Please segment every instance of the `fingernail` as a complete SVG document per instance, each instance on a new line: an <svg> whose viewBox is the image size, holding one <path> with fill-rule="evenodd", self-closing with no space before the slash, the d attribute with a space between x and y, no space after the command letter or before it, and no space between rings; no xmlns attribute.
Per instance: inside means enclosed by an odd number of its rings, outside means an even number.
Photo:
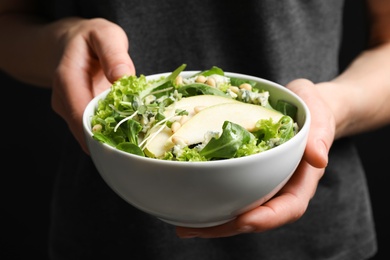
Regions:
<svg viewBox="0 0 390 260"><path fill-rule="evenodd" d="M241 233L249 233L254 231L256 229L252 226L247 225L245 226L244 226L238 229L238 232Z"/></svg>
<svg viewBox="0 0 390 260"><path fill-rule="evenodd" d="M117 65L111 72L111 76L115 79L118 79L125 75L130 75L130 67L128 65L124 64L119 64L121 65Z"/></svg>
<svg viewBox="0 0 390 260"><path fill-rule="evenodd" d="M316 145L317 149L319 152L321 156L324 161L324 164L327 165L328 161L328 153L325 145L322 141L318 140L320 141L317 141Z"/></svg>

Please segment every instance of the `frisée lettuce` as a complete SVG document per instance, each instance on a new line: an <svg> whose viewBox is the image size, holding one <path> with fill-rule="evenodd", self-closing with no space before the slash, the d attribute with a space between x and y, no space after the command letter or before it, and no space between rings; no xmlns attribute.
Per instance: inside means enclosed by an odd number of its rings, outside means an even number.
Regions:
<svg viewBox="0 0 390 260"><path fill-rule="evenodd" d="M269 92L258 87L257 82L243 79L226 76L223 70L215 66L209 69L184 78L180 75L186 67L184 63L167 76L152 80L148 80L145 75L135 76L124 76L113 83L106 97L98 101L98 106L91 120L91 127L94 139L131 154L165 160L184 161L203 161L218 160L241 157L266 151L289 140L300 130L294 119L297 109L294 105L280 100L276 104L274 109L269 102Z"/></svg>

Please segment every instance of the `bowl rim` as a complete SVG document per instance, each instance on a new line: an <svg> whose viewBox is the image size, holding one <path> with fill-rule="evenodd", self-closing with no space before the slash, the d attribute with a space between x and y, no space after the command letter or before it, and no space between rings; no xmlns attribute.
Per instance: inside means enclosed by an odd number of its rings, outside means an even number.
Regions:
<svg viewBox="0 0 390 260"><path fill-rule="evenodd" d="M307 105L302 98L287 88L277 83L260 77L239 73L223 71L226 76L249 79L258 82L264 83L287 93L297 100L303 108L305 117L304 122L295 136L286 142L273 148L259 153L237 158L232 158L224 160L204 161L175 161L165 160L143 156L136 155L122 151L105 143L102 143L92 138L93 135L90 124L91 120L91 115L90 111L96 111L98 100L103 98L110 92L111 88L110 87L94 97L87 105L84 110L82 120L84 135L101 144L106 148L117 152L122 155L139 160L144 160L149 163L159 163L175 165L190 165L196 167L209 166L212 164L217 166L218 164L235 163L239 160L239 161L244 163L248 160L257 159L253 157L266 157L271 156L287 145L292 143L293 140L301 139L305 140L308 138L304 136L309 130L311 122L311 114ZM146 75L146 79L157 78L171 74L173 72L165 72L161 73ZM180 75L192 75L201 71L199 70L188 70L180 72Z"/></svg>

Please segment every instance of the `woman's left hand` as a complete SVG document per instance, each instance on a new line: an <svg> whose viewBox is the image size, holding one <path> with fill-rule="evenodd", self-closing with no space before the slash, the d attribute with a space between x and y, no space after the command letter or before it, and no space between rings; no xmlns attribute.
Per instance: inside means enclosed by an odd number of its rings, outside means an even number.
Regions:
<svg viewBox="0 0 390 260"><path fill-rule="evenodd" d="M232 236L243 233L258 232L263 232L280 227L298 220L305 212L311 199L314 195L319 181L323 175L328 162L328 153L334 139L335 133L335 118L331 110L321 96L316 85L310 81L305 79L298 79L291 82L286 86L301 97L309 107L311 114L311 127L305 152L302 159L295 172L283 188L271 199L258 207L239 216L235 219L222 225L205 228L198 228L176 227L177 235L182 238L190 238L194 237L207 238L212 238Z"/></svg>

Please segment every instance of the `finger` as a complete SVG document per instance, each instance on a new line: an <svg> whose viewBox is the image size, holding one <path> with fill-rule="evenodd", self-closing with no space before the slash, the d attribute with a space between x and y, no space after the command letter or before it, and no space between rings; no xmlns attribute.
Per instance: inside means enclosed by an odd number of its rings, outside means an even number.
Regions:
<svg viewBox="0 0 390 260"><path fill-rule="evenodd" d="M69 128L76 139L87 154L89 153L84 136L81 119L83 115L84 110L88 103L93 97L93 93L91 90L91 79L86 71L80 67L71 67L72 62L67 62L65 57L56 72L53 83L51 104L54 111L58 114L66 121Z"/></svg>
<svg viewBox="0 0 390 260"><path fill-rule="evenodd" d="M135 75L135 67L128 53L128 41L126 33L118 26L103 20L98 19L94 22L99 23L99 30L95 30L91 31L90 38L91 45L97 56L102 66L108 81L113 82L121 77L125 75Z"/></svg>
<svg viewBox="0 0 390 260"><path fill-rule="evenodd" d="M291 82L286 86L302 98L309 108L311 116L311 125L304 157L311 165L320 168L326 167L328 162L328 153L334 139L335 127L333 115L331 114L330 110L322 99L320 94L315 87L315 86L311 81L303 79L299 79Z"/></svg>

